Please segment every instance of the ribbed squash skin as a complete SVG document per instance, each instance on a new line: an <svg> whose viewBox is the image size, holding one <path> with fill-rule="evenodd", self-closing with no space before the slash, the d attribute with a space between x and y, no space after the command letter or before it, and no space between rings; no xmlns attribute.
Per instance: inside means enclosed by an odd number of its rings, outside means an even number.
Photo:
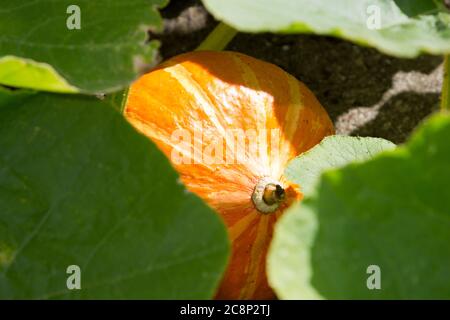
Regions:
<svg viewBox="0 0 450 320"><path fill-rule="evenodd" d="M193 135L201 128L203 139L200 143L194 143L182 154L193 163L173 164L187 188L202 198L221 215L228 228L229 237L232 243L232 254L225 274L216 295L217 299L273 299L274 295L267 282L266 273L266 260L267 250L272 237L274 223L290 203L302 197L295 185L290 185L282 176L284 168L289 160L319 143L323 137L333 133L333 126L325 110L306 86L276 66L239 53L200 51L180 55L169 60L139 79L131 86L124 113L133 126L154 141L161 150L171 159L173 150L179 141L174 141L172 135L177 128L187 130ZM216 138L224 137L228 129L254 129L258 132L280 130L280 143L276 153L272 153L270 144L261 153L258 159L250 158L242 163L206 163L194 161L193 157ZM256 210L250 197L259 179L266 176L278 179L286 186L287 198L277 211L269 214L263 214ZM230 146L228 141L224 139L224 151Z"/></svg>

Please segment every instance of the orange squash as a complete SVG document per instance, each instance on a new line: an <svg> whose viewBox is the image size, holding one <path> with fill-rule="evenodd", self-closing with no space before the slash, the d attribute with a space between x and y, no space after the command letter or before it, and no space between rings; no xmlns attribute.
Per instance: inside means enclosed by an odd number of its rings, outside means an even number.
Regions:
<svg viewBox="0 0 450 320"><path fill-rule="evenodd" d="M283 177L283 171L288 161L317 144L325 136L333 133L333 126L325 110L306 86L276 66L239 53L200 51L180 55L169 60L139 79L131 86L124 112L125 117L141 132L152 140L168 156L187 188L198 195L221 215L228 228L229 237L232 243L232 254L226 271L216 295L217 299L270 299L275 297L267 282L265 261L275 222L290 203L301 198L298 186L292 184Z"/></svg>

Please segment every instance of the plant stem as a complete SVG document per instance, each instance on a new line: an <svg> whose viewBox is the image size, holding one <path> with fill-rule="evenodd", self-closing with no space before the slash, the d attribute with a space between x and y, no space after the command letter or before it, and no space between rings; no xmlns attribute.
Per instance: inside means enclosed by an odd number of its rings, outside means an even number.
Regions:
<svg viewBox="0 0 450 320"><path fill-rule="evenodd" d="M213 50L218 51L223 50L234 37L238 33L235 29L222 22L220 22L214 29L206 38L197 48L196 50Z"/></svg>
<svg viewBox="0 0 450 320"><path fill-rule="evenodd" d="M444 64L444 77L442 90L441 101L441 111L443 112L450 111L450 55L446 55L445 57Z"/></svg>

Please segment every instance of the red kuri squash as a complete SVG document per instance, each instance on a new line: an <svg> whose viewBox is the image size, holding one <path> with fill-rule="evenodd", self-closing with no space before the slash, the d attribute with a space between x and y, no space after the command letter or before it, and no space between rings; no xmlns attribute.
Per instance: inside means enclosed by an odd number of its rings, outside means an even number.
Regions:
<svg viewBox="0 0 450 320"><path fill-rule="evenodd" d="M232 255L216 296L220 299L272 299L274 295L267 282L266 273L266 257L275 222L289 204L302 196L297 185L290 184L283 176L283 171L288 161L321 141L323 137L333 133L333 126L325 110L306 86L276 66L239 53L200 51L180 55L169 60L139 79L131 86L124 112L126 118L140 131L154 141L161 150L168 156L187 188L198 195L220 214L227 225L232 247Z"/></svg>

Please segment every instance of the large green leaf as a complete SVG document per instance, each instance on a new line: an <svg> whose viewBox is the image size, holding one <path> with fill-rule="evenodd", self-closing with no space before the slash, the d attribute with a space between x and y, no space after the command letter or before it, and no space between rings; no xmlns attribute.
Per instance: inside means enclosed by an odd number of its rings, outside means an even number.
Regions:
<svg viewBox="0 0 450 320"><path fill-rule="evenodd" d="M228 249L228 242L225 228L216 214L198 198L185 190L168 161L148 139L137 133L112 106L109 98L102 100L80 96L64 96L52 94L20 94L17 99L3 100L8 91L1 90L0 100L9 103L0 107L0 298L153 298L160 299L211 298L225 266ZM81 269L81 290L69 291L66 286L66 270L69 265L78 265Z"/></svg>
<svg viewBox="0 0 450 320"><path fill-rule="evenodd" d="M450 135L450 115L440 115L431 119L416 132L410 142L391 151L387 151L364 163L353 163L343 168L325 172L315 192L301 203L290 209L277 225L268 261L269 280L280 298L385 299L450 298L450 200L448 186L450 179L450 145L447 140ZM379 275L381 289L369 290L367 283L375 275ZM372 264L380 268L380 273L370 270Z"/></svg>
<svg viewBox="0 0 450 320"><path fill-rule="evenodd" d="M450 16L440 1L424 0L411 1L407 0L308 0L203 0L204 4L215 17L242 31L255 32L269 31L274 32L301 33L314 33L341 37L365 45L373 46L384 52L398 56L411 57L415 56L421 52L440 54L450 52Z"/></svg>
<svg viewBox="0 0 450 320"><path fill-rule="evenodd" d="M109 92L125 86L135 78L145 65L151 63L155 55L157 42L146 43L148 28L159 28L162 22L156 8L165 4L168 0L134 0L130 1L116 0L80 0L75 2L68 0L24 0L18 1L0 0L0 83L5 85L60 92ZM80 29L68 29L67 24L72 28L77 8L70 6L75 4L79 7Z"/></svg>
<svg viewBox="0 0 450 320"><path fill-rule="evenodd" d="M395 144L384 139L367 137L356 137L335 135L326 137L318 145L297 157L292 160L288 165L285 171L285 175L287 179L296 183L301 186L302 193L306 195L313 191L320 178L321 173L329 169L342 167L351 162L359 161L363 161L371 158L382 151L395 148Z"/></svg>

